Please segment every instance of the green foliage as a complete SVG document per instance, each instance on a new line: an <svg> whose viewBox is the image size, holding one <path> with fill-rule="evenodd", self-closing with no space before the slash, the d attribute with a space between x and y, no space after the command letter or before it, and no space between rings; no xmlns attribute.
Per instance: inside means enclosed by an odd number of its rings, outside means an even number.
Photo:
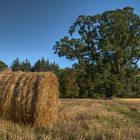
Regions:
<svg viewBox="0 0 140 140"><path fill-rule="evenodd" d="M8 67L3 61L2 61L0 61L0 71L2 71L9 68Z"/></svg>
<svg viewBox="0 0 140 140"><path fill-rule="evenodd" d="M48 70L54 72L58 77L59 71L59 65L54 62L53 63L49 63L49 67Z"/></svg>
<svg viewBox="0 0 140 140"><path fill-rule="evenodd" d="M111 96L124 97L128 95L133 97L132 92L136 91L135 95L139 96L140 92L138 93L137 89L137 85L139 80L132 80L131 77L135 77L135 73L133 71L135 68L137 71L136 65L139 60L140 56L140 17L134 13L134 9L130 7L126 7L122 9L111 10L113 11L107 11L101 14L98 14L94 16L88 16L82 15L78 17L74 24L70 27L69 32L70 36L66 36L59 41L58 40L53 48L56 54L57 54L61 57L64 56L68 59L72 60L76 60L77 64L75 64L74 69L79 70L81 75L78 74L77 78L77 82L80 89L80 97L95 97L98 93L100 97L104 95L108 98L113 97ZM76 38L71 38L76 36Z"/></svg>
<svg viewBox="0 0 140 140"><path fill-rule="evenodd" d="M59 72L59 67L55 62L51 63L50 64L49 60L44 60L46 59L42 58L36 61L34 65L32 66L29 60L27 59L23 60L25 61L20 62L19 58L15 58L17 59L13 60L13 62L11 66L12 71L22 71L29 72L29 71L36 72L42 72L53 71L57 76Z"/></svg>
<svg viewBox="0 0 140 140"><path fill-rule="evenodd" d="M46 60L43 58L42 58L38 60L37 61L34 65L32 69L34 71L39 72L43 72L47 71L48 61L44 61Z"/></svg>
<svg viewBox="0 0 140 140"><path fill-rule="evenodd" d="M21 71L21 66L19 58L15 58L17 59L14 59L12 65L11 66L11 70L14 71Z"/></svg>
<svg viewBox="0 0 140 140"><path fill-rule="evenodd" d="M19 58L15 58L17 59L14 59L12 64L11 65L11 70L14 71L25 71L26 72L31 71L31 66L32 68L30 61L27 59L24 60L26 61L20 62Z"/></svg>
<svg viewBox="0 0 140 140"><path fill-rule="evenodd" d="M129 97L133 98L138 97L139 99L140 95L140 79L139 75L138 75L131 77L127 83L125 92L124 97Z"/></svg>
<svg viewBox="0 0 140 140"><path fill-rule="evenodd" d="M77 82L76 81L77 75L76 71L72 69L66 68L67 69L62 69L59 71L59 75L60 91L60 97L66 97L64 98L68 97L70 98L79 97L79 87Z"/></svg>
<svg viewBox="0 0 140 140"><path fill-rule="evenodd" d="M28 59L24 59L26 60L24 61L20 64L21 71L27 71L25 72L31 71L31 66L32 68L30 61Z"/></svg>
<svg viewBox="0 0 140 140"><path fill-rule="evenodd" d="M50 63L49 60L44 60L46 59L42 58L38 60L37 61L32 68L32 71L37 72L41 72L52 71L56 74L58 75L59 67L54 61L54 63Z"/></svg>
<svg viewBox="0 0 140 140"><path fill-rule="evenodd" d="M139 41L140 43L140 33L139 29L140 25L140 19L137 15L133 13L133 8L124 8L123 10L119 9L111 11L107 11L100 15L90 16L79 16L76 21L71 27L69 31L70 35L74 35L74 33L79 34L79 38L74 38L70 39L66 36L55 44L54 48L55 52L56 53L60 56L67 56L65 57L72 60L77 59L79 63L80 63L84 61L88 61L88 63L96 64L100 63L101 64L110 64L113 71L116 73L120 72L124 67L134 64L139 60L140 54Z"/></svg>

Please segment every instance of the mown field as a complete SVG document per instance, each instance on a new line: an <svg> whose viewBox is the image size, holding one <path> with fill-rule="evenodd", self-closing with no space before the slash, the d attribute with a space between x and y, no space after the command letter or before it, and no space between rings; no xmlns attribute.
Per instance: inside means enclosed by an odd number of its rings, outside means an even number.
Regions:
<svg viewBox="0 0 140 140"><path fill-rule="evenodd" d="M125 99L103 100L80 99L61 99L59 111L59 119L57 123L51 128L43 128L41 129L28 126L20 125L9 122L8 121L0 120L0 140L140 140L140 99Z"/></svg>

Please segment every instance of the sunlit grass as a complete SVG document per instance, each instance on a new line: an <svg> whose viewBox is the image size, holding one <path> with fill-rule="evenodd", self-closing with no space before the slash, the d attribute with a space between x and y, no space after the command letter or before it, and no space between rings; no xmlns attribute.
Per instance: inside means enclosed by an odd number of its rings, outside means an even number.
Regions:
<svg viewBox="0 0 140 140"><path fill-rule="evenodd" d="M59 119L57 123L51 128L42 128L42 129L26 126L16 124L6 121L0 120L0 140L6 140L4 139L15 140L70 140L140 140L140 104L139 99L126 99L102 100L80 99L61 99L61 104L59 110Z"/></svg>

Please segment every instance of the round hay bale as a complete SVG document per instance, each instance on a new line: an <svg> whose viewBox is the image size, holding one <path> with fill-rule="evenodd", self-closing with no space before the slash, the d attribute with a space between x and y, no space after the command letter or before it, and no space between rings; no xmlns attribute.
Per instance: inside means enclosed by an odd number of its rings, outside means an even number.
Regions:
<svg viewBox="0 0 140 140"><path fill-rule="evenodd" d="M34 125L38 127L43 127L50 126L57 120L58 114L58 107L59 103L58 94L58 81L56 77L53 73L49 72L41 73L34 73L28 72L30 73L24 72L4 72L0 74L0 117L5 118L3 119L11 120L15 122Z"/></svg>

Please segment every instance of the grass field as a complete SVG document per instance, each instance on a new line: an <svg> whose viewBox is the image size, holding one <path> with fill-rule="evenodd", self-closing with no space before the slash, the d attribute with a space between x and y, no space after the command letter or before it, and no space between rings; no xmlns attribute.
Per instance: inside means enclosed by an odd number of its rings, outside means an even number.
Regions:
<svg viewBox="0 0 140 140"><path fill-rule="evenodd" d="M125 99L103 100L80 99L79 99L61 99L59 111L59 119L57 123L53 127L48 129L44 128L41 129L22 125L14 124L10 122L6 121L0 120L0 140L140 140L140 99Z"/></svg>

